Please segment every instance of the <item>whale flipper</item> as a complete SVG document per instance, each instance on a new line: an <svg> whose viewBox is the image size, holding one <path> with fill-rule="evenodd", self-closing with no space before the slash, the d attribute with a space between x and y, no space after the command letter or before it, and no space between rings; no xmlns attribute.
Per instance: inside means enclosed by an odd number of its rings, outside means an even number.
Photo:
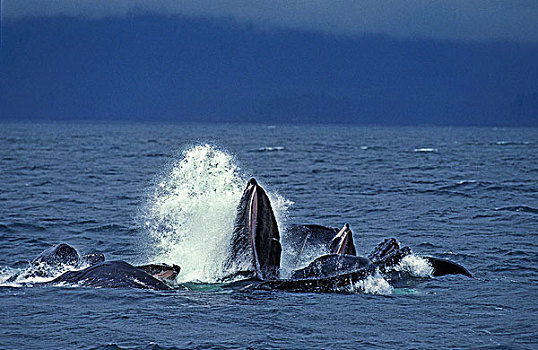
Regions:
<svg viewBox="0 0 538 350"><path fill-rule="evenodd" d="M467 269L461 265L449 260L445 259L427 256L428 257L423 257L431 264L433 268L433 276L436 277L442 276L450 274L458 274L467 276L472 277L471 273Z"/></svg>
<svg viewBox="0 0 538 350"><path fill-rule="evenodd" d="M400 247L400 243L394 238L389 238L391 239L386 239L375 247L373 251L369 254L369 258L379 269L383 270L389 267L396 265L407 255L411 254L411 249L408 247Z"/></svg>

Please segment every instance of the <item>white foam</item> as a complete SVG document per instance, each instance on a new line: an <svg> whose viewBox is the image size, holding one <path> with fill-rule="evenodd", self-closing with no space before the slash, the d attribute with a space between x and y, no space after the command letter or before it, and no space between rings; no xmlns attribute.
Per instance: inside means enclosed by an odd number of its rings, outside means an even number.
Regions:
<svg viewBox="0 0 538 350"><path fill-rule="evenodd" d="M264 187L268 196L270 200L274 215L277 222L280 233L285 232L285 227L287 219L288 210L294 203L294 202L286 199L286 198L275 192L270 192ZM282 242L282 236L281 238L281 244Z"/></svg>
<svg viewBox="0 0 538 350"><path fill-rule="evenodd" d="M18 287L21 285L20 284L13 282L6 282L9 278L17 272L17 270L6 267L0 267L0 286Z"/></svg>
<svg viewBox="0 0 538 350"><path fill-rule="evenodd" d="M350 288L349 292L381 295L389 295L393 293L394 289L384 277L380 273L376 272L375 274L367 276L364 280L361 280L353 284Z"/></svg>
<svg viewBox="0 0 538 350"><path fill-rule="evenodd" d="M414 152L438 152L438 149L434 148L416 148L415 147Z"/></svg>
<svg viewBox="0 0 538 350"><path fill-rule="evenodd" d="M281 151L285 149L283 146L268 146L266 147L262 147L257 149L257 151L262 152L270 152Z"/></svg>
<svg viewBox="0 0 538 350"><path fill-rule="evenodd" d="M461 180L457 182L457 185L461 185L474 184L478 182L479 181L473 180Z"/></svg>
<svg viewBox="0 0 538 350"><path fill-rule="evenodd" d="M150 235L154 242L153 260L181 265L182 270L178 278L184 281L197 280L207 282L220 277L221 265L226 255L226 250L232 231L237 205L241 196L245 181L241 177L239 171L231 155L206 144L193 147L183 152L183 157L175 163L170 173L158 184L148 209L146 224Z"/></svg>
<svg viewBox="0 0 538 350"><path fill-rule="evenodd" d="M56 266L52 266L45 263L38 262L29 265L28 267L21 269L6 269L0 273L0 286L6 286L17 287L39 283L43 283L51 281L55 278L66 272L80 269L86 266L77 266L66 264L60 264ZM16 278L8 282L5 281L16 275Z"/></svg>
<svg viewBox="0 0 538 350"><path fill-rule="evenodd" d="M398 271L403 271L408 272L411 276L416 277L432 277L433 273L433 268L429 262L425 259L421 257L414 254L409 254L402 258L399 264L394 268Z"/></svg>
<svg viewBox="0 0 538 350"><path fill-rule="evenodd" d="M312 261L321 256L328 253L327 244L310 244L307 240L307 249L301 251L302 246L295 247L291 244L289 244L286 236L281 236L282 247L282 251L280 271L280 276L283 278L290 278L294 271L308 266ZM300 258L298 260L297 258L300 252Z"/></svg>

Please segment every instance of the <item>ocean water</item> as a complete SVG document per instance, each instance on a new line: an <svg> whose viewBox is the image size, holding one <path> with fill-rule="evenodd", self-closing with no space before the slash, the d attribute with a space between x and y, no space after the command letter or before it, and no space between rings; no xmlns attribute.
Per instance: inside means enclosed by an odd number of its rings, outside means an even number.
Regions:
<svg viewBox="0 0 538 350"><path fill-rule="evenodd" d="M0 348L160 349L251 348L329 349L444 348L493 349L538 349L538 129L401 127L297 126L163 124L1 123L0 136ZM294 293L279 291L233 291L215 285L233 222L235 207L248 178L254 176L269 191L282 230L293 224L314 223L337 227L349 222L359 252L365 254L386 237L394 237L417 253L451 259L467 267L475 277L453 276L427 278L405 288L389 288L375 279L346 293ZM63 241L84 253L101 251L110 259L122 259L132 263L165 262L181 264L180 282L189 284L191 289L163 292L127 289L97 289L68 286L42 287L5 283L7 276L22 269L41 251ZM288 247L283 236L283 271L295 267L286 254Z"/></svg>

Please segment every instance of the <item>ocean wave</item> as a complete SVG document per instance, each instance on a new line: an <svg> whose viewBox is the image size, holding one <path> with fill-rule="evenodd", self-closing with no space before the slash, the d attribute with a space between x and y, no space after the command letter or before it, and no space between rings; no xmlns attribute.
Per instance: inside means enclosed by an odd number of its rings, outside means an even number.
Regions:
<svg viewBox="0 0 538 350"><path fill-rule="evenodd" d="M524 193L537 192L538 188L534 186L532 185L534 184L526 185L523 183L510 183L508 184L494 184L486 187L487 192L488 191L498 191L515 192Z"/></svg>
<svg viewBox="0 0 538 350"><path fill-rule="evenodd" d="M459 188L463 187L467 187L475 185L477 185L480 183L476 180L461 180L457 182L449 185L442 186L437 189L442 190L450 190Z"/></svg>
<svg viewBox="0 0 538 350"><path fill-rule="evenodd" d="M528 206L524 205L521 205L517 206L510 206L495 208L492 210L497 211L503 211L520 212L536 214L538 214L538 209Z"/></svg>
<svg viewBox="0 0 538 350"><path fill-rule="evenodd" d="M501 216L499 215L501 214L497 214L493 213L494 214L476 214L471 217L471 219L489 218L493 218Z"/></svg>
<svg viewBox="0 0 538 350"><path fill-rule="evenodd" d="M422 248L433 249L437 249L441 247L439 246L429 242L420 242L422 243L418 243L417 247Z"/></svg>
<svg viewBox="0 0 538 350"><path fill-rule="evenodd" d="M437 153L438 151L438 149L436 148L415 148L414 151L415 152L433 153Z"/></svg>
<svg viewBox="0 0 538 350"><path fill-rule="evenodd" d="M172 158L172 156L171 154L161 153L147 153L142 155L145 157L152 158Z"/></svg>
<svg viewBox="0 0 538 350"><path fill-rule="evenodd" d="M12 233L13 231L13 229L8 225L0 223L0 232L8 233Z"/></svg>
<svg viewBox="0 0 538 350"><path fill-rule="evenodd" d="M128 349L133 350L176 350L188 348L192 348L190 346L179 348L174 346L170 347L161 346L155 343L151 342L148 344L133 347L132 345L126 346L121 346L115 343L110 343L89 348L89 350L123 350ZM210 348L222 348L222 344L214 347L207 347Z"/></svg>
<svg viewBox="0 0 538 350"><path fill-rule="evenodd" d="M62 197L60 198L52 199L47 202L49 204L54 204L58 203L63 204L67 204L65 203L80 205L85 204L87 203L82 200L81 200L73 198Z"/></svg>
<svg viewBox="0 0 538 350"><path fill-rule="evenodd" d="M461 197L472 198L472 195L464 192L451 190L430 189L426 189L428 190L417 190L416 193L431 194L440 195L457 196Z"/></svg>
<svg viewBox="0 0 538 350"><path fill-rule="evenodd" d="M269 146L267 147L263 147L251 150L251 152L277 152L285 150L285 147L281 146L272 146L274 147Z"/></svg>
<svg viewBox="0 0 538 350"><path fill-rule="evenodd" d="M502 146L507 146L522 145L524 146L531 145L531 142L527 141L519 141L521 142L513 141L508 141L500 140L502 141L497 141L493 143L493 145Z"/></svg>
<svg viewBox="0 0 538 350"><path fill-rule="evenodd" d="M133 228L126 226L115 224L106 224L104 225L100 225L92 227L85 229L85 232L115 232L122 231L120 232L131 231L135 231Z"/></svg>
<svg viewBox="0 0 538 350"><path fill-rule="evenodd" d="M0 224L0 232L10 233L15 232L41 232L46 230L46 228L42 226L28 223L13 222L11 223L4 223Z"/></svg>

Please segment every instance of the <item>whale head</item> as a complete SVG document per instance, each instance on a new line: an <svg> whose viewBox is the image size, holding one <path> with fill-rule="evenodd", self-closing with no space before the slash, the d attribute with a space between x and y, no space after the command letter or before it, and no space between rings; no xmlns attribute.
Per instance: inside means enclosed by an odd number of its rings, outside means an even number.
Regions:
<svg viewBox="0 0 538 350"><path fill-rule="evenodd" d="M53 247L48 248L35 258L31 263L35 265L44 264L54 267L62 265L70 265L74 266L78 265L80 261L80 257L76 249L65 243L61 243Z"/></svg>
<svg viewBox="0 0 538 350"><path fill-rule="evenodd" d="M334 254L357 255L356 250L353 239L352 231L350 229L348 224L346 223L342 229L337 233L330 243L330 253Z"/></svg>
<svg viewBox="0 0 538 350"><path fill-rule="evenodd" d="M225 264L225 269L246 277L264 280L278 278L280 265L281 251L280 237L277 223L268 195L253 177L248 182L238 206L233 233L229 249L229 256Z"/></svg>

